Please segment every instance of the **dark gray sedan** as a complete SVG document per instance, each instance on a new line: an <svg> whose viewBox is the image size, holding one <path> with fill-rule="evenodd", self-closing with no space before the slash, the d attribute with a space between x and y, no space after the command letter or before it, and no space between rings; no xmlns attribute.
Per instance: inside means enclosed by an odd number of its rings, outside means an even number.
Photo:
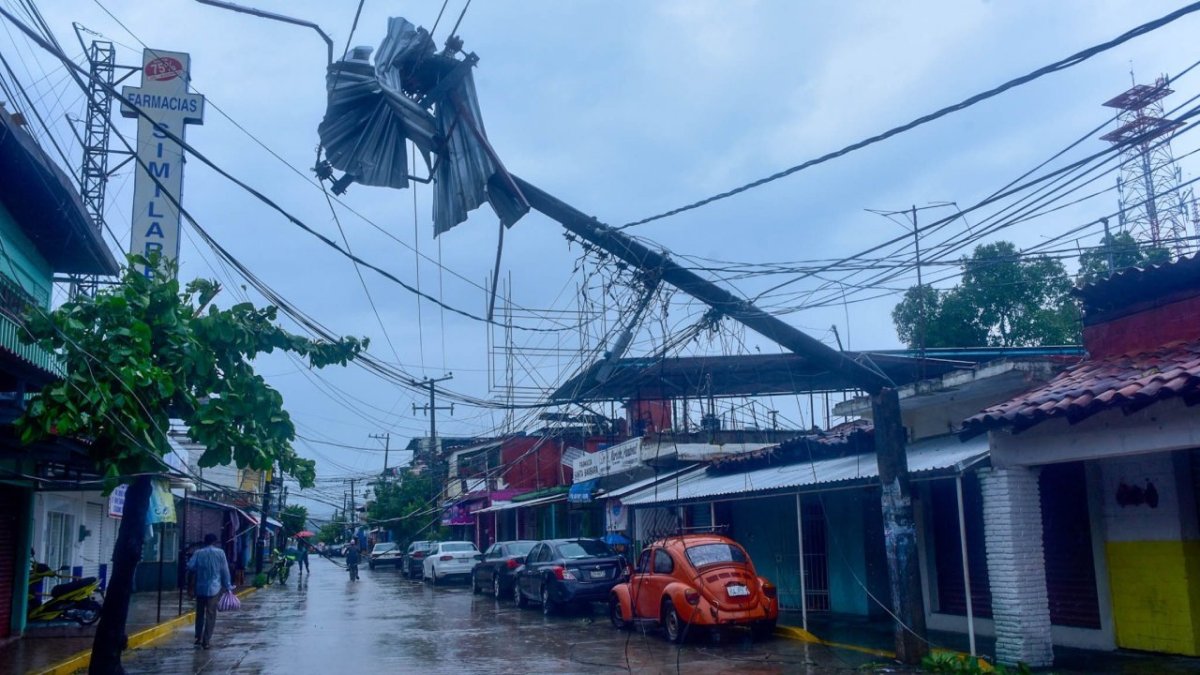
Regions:
<svg viewBox="0 0 1200 675"><path fill-rule="evenodd" d="M490 592L496 599L511 597L515 571L523 563L528 552L536 545L536 541L506 541L495 543L484 552L482 561L475 565L471 577L473 592L478 593Z"/></svg>

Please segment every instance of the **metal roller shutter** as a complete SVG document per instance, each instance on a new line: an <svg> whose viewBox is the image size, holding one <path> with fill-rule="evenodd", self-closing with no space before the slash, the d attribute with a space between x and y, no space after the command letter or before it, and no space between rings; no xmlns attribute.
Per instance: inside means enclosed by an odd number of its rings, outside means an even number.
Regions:
<svg viewBox="0 0 1200 675"><path fill-rule="evenodd" d="M695 531L712 527L713 523L710 503L689 504L686 508L686 518L687 526L690 530Z"/></svg>
<svg viewBox="0 0 1200 675"><path fill-rule="evenodd" d="M0 638L8 638L11 633L11 616L14 593L13 586L16 580L18 529L19 523L17 515L22 510L19 495L10 490L0 488Z"/></svg>

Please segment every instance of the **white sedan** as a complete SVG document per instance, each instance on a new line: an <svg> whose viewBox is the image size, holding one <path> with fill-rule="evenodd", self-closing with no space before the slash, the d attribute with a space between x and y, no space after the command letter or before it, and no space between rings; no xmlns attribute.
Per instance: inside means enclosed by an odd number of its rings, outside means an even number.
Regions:
<svg viewBox="0 0 1200 675"><path fill-rule="evenodd" d="M435 585L448 576L460 575L465 577L470 575L474 566L481 558L481 554L473 543L465 541L437 542L425 557L423 564L423 579L429 580Z"/></svg>

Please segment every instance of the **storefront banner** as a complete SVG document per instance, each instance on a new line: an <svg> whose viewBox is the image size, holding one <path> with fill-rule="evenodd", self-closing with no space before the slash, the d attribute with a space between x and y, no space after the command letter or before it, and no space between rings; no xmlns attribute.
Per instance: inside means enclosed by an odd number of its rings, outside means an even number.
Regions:
<svg viewBox="0 0 1200 675"><path fill-rule="evenodd" d="M639 466L641 462L640 455L642 438L638 437L597 452L588 454L574 462L573 482L577 483L631 470Z"/></svg>
<svg viewBox="0 0 1200 675"><path fill-rule="evenodd" d="M176 523L175 499L170 490L169 480L155 479L152 483L152 489L147 522L151 524L160 523Z"/></svg>
<svg viewBox="0 0 1200 675"><path fill-rule="evenodd" d="M609 499L606 508L606 530L609 532L621 532L628 530L628 507L624 506L618 499Z"/></svg>

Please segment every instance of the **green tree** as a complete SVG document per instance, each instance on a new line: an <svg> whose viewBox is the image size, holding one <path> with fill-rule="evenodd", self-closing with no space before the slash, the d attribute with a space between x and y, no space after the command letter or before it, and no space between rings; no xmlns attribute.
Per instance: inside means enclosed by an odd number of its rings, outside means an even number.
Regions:
<svg viewBox="0 0 1200 675"><path fill-rule="evenodd" d="M306 524L308 517L308 513L307 508L301 505L287 505L282 511L280 517L284 538L294 537L298 533L306 529Z"/></svg>
<svg viewBox="0 0 1200 675"><path fill-rule="evenodd" d="M1116 234L1105 234L1098 247L1083 252L1079 257L1079 283L1088 283L1107 278L1111 272L1133 267L1157 264L1168 261L1170 256L1166 248L1145 246L1136 241L1130 233L1121 231Z"/></svg>
<svg viewBox="0 0 1200 675"><path fill-rule="evenodd" d="M323 525L319 528L316 537L317 541L327 544L333 544L340 543L344 538L346 530L346 524L339 522L331 522Z"/></svg>
<svg viewBox="0 0 1200 675"><path fill-rule="evenodd" d="M1079 337L1078 309L1070 295L1071 282L1061 263L1045 256L1023 257L1009 241L977 246L971 257L961 260L963 272L961 283L947 291L938 291L930 287L911 287L893 310L892 317L899 336L910 348L919 348L923 331L925 348L992 346L1012 347L1078 343Z"/></svg>
<svg viewBox="0 0 1200 675"><path fill-rule="evenodd" d="M276 325L277 308L240 303L221 310L213 304L221 289L214 281L194 280L181 289L170 267L132 257L120 285L69 301L50 313L34 311L26 315L27 338L58 354L67 374L35 395L17 425L23 443L55 435L86 439L91 457L105 477L107 490L127 482L124 512L114 549L112 576L94 640L90 673L119 673L134 570L141 557L153 474L164 474L168 424L173 417L188 424L190 437L206 449L198 462L202 468L230 464L266 472L276 466L306 487L314 483L314 463L297 455L291 444L296 432L279 393L255 372L252 361L257 355L278 350L305 356L313 368L346 363L366 348L366 340L347 338L333 342L314 341L289 333ZM150 278L136 271L135 263L150 264L156 271Z"/></svg>
<svg viewBox="0 0 1200 675"><path fill-rule="evenodd" d="M369 521L390 531L393 541L403 542L418 538L437 539L440 534L440 511L432 508L434 504L430 502L429 495L435 492L433 478L427 474L403 473L397 482L381 483L375 487L375 499L367 505L367 516Z"/></svg>

